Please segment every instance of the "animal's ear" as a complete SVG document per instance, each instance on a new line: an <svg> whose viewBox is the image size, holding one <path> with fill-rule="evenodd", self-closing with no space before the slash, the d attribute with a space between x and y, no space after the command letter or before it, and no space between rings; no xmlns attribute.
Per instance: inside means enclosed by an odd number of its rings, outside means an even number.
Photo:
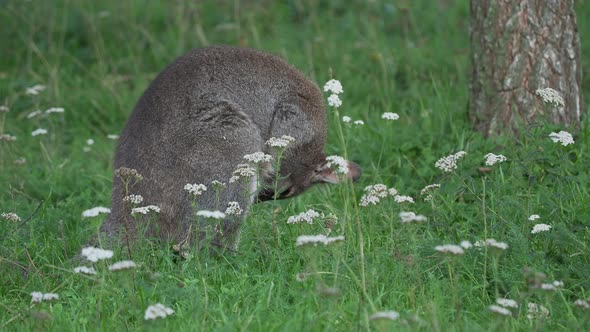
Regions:
<svg viewBox="0 0 590 332"><path fill-rule="evenodd" d="M307 142L313 135L313 129L307 114L296 104L284 102L278 104L273 111L273 116L271 126L271 137L280 137L284 135L288 135L294 137L299 144Z"/></svg>

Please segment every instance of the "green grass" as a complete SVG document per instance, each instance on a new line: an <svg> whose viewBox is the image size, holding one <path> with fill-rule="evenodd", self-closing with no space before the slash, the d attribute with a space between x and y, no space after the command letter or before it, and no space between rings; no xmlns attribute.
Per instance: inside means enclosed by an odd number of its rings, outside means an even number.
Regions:
<svg viewBox="0 0 590 332"><path fill-rule="evenodd" d="M573 305L574 300L590 298L590 171L590 141L588 117L574 136L577 143L566 147L553 143L546 135L565 128L540 123L518 137L502 137L486 140L471 130L467 118L469 68L468 7L465 1L312 1L211 1L193 2L117 1L15 1L0 1L0 50L0 104L10 106L10 112L0 115L0 132L17 136L16 142L0 142L0 212L14 212L28 221L20 226L0 219L0 330L246 330L250 331L391 330L548 330L582 330L590 328L590 312ZM146 243L130 257L141 266L131 272L109 273L104 262L95 263L99 275L90 277L72 273L72 259L97 231L103 217L81 218L81 212L93 206L109 206L114 145L106 136L120 131L135 103L154 76L178 56L191 49L213 44L243 45L269 51L284 57L320 85L333 76L344 84L343 104L338 113L365 121L365 126L343 127L331 108L327 154L347 155L362 166L365 174L355 185L319 186L292 200L255 205L245 223L239 254L212 258L201 252L179 262L167 246ZM345 235L345 241L329 247L295 248L297 235L326 233L324 225L286 225L287 218L311 208L340 218L331 235ZM358 207L365 186L381 182L416 200L415 204L395 203L391 197L372 207ZM469 249L464 256L448 257L433 250L436 245L482 240L490 237L509 244L509 250ZM577 1L585 73L590 67L590 2ZM499 297L509 297L520 303L511 319L493 315L487 308ZM433 166L438 159L461 150L468 152L456 171L447 175ZM144 321L146 306L159 302L176 310L173 316L157 321ZM546 274L545 282L563 280L565 287L552 293L529 288L536 272ZM508 161L492 167L489 173L478 171L487 152L506 155ZM548 319L527 319L528 302L544 305L551 312ZM400 224L398 213L410 210L428 217L427 223ZM370 314L393 309L402 314L398 321L369 321ZM59 293L58 301L30 304L32 291ZM531 213L553 227L549 232L532 235ZM442 184L431 202L424 202L419 190L431 183ZM65 113L27 119L29 112L63 106ZM25 88L42 83L48 88L36 96L24 95ZM380 119L383 112L397 112L401 119L392 123ZM590 81L587 74L583 82L584 100L590 100ZM48 135L32 137L29 133L39 127L48 129ZM89 137L96 141L89 152L82 152ZM272 218L278 223L280 234L272 233ZM121 249L113 260L129 259ZM18 157L27 159L24 165L13 164ZM325 294L337 287L337 295Z"/></svg>

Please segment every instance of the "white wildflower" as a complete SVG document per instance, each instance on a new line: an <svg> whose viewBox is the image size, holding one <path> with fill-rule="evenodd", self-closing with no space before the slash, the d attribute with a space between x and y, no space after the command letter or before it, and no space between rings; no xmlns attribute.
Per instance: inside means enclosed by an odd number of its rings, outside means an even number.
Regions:
<svg viewBox="0 0 590 332"><path fill-rule="evenodd" d="M319 213L312 209L311 209L304 212L299 213L299 214L294 216L290 216L287 221L287 224L293 224L303 222L305 222L309 224L313 224L314 223L314 219L320 217Z"/></svg>
<svg viewBox="0 0 590 332"><path fill-rule="evenodd" d="M542 305L541 305L531 302L527 304L527 318L532 320L537 318L541 319L548 318L549 314L550 314L548 309Z"/></svg>
<svg viewBox="0 0 590 332"><path fill-rule="evenodd" d="M72 270L76 273L81 274L96 275L97 273L95 269L93 267L79 266L80 267L76 267Z"/></svg>
<svg viewBox="0 0 590 332"><path fill-rule="evenodd" d="M563 281L554 281L551 283L542 283L539 288L543 290L551 291L555 291L561 288L563 288L564 284Z"/></svg>
<svg viewBox="0 0 590 332"><path fill-rule="evenodd" d="M381 312L377 312L370 316L368 320L378 320L382 319L393 320L391 321L397 320L400 316L399 312L393 311L383 311Z"/></svg>
<svg viewBox="0 0 590 332"><path fill-rule="evenodd" d="M203 192L207 191L207 187L205 185L201 184L188 184L188 183L184 186L184 190L188 191L191 194L195 196L199 196L202 195Z"/></svg>
<svg viewBox="0 0 590 332"><path fill-rule="evenodd" d="M196 215L199 216L206 218L219 219L224 219L226 216L223 212L216 210L217 211L201 210L199 211L197 211Z"/></svg>
<svg viewBox="0 0 590 332"><path fill-rule="evenodd" d="M36 111L31 112L28 114L27 114L26 118L29 119L33 118L41 114L42 112L40 110L36 110Z"/></svg>
<svg viewBox="0 0 590 332"><path fill-rule="evenodd" d="M12 222L16 223L21 221L21 218L15 213L10 212L8 213L1 213L1 218L9 221Z"/></svg>
<svg viewBox="0 0 590 332"><path fill-rule="evenodd" d="M121 261L111 264L113 265L109 265L108 269L111 271L118 271L128 269L136 268L137 266L134 261L128 260L123 260L125 261Z"/></svg>
<svg viewBox="0 0 590 332"><path fill-rule="evenodd" d="M340 107L342 105L342 101L337 94L333 94L328 97L328 105L336 108Z"/></svg>
<svg viewBox="0 0 590 332"><path fill-rule="evenodd" d="M113 251L103 249L94 247L87 247L82 249L82 256L83 256L88 260L92 262L96 262L99 260L108 259L113 257Z"/></svg>
<svg viewBox="0 0 590 332"><path fill-rule="evenodd" d="M262 152L254 152L256 153L244 155L244 159L248 161L256 164L261 163L269 162L272 160L272 156L269 155Z"/></svg>
<svg viewBox="0 0 590 332"><path fill-rule="evenodd" d="M509 310L503 307L496 305L491 305L487 307L489 308L487 309L494 313L505 316L509 316L510 317L512 316L512 312Z"/></svg>
<svg viewBox="0 0 590 332"><path fill-rule="evenodd" d="M230 201L232 202L228 202L228 206L225 211L225 214L231 216L238 216L242 214L243 213L243 209L240 207L238 202L236 201Z"/></svg>
<svg viewBox="0 0 590 332"><path fill-rule="evenodd" d="M432 185L428 185L421 190L420 195L423 196L424 196L424 201L427 202L432 201L433 199L432 191L433 191L436 189L440 188L441 185L439 184L430 184Z"/></svg>
<svg viewBox="0 0 590 332"><path fill-rule="evenodd" d="M94 140L92 139L87 139L86 142L87 146L88 144L89 146L94 144Z"/></svg>
<svg viewBox="0 0 590 332"><path fill-rule="evenodd" d="M590 310L590 298L585 300L583 299L577 299L574 303L574 305L582 308L588 310Z"/></svg>
<svg viewBox="0 0 590 332"><path fill-rule="evenodd" d="M113 140L117 140L119 139L119 135L115 134L108 134L107 137L108 139Z"/></svg>
<svg viewBox="0 0 590 332"><path fill-rule="evenodd" d="M492 238L488 239L486 239L484 243L487 246L497 248L503 250L505 250L509 248L508 244L507 244L503 242L499 242Z"/></svg>
<svg viewBox="0 0 590 332"><path fill-rule="evenodd" d="M565 131L561 131L558 133L552 132L549 136L551 140L556 143L560 143L564 146L575 143L572 135L569 133Z"/></svg>
<svg viewBox="0 0 590 332"><path fill-rule="evenodd" d="M547 224L541 223L540 224L536 224L531 231L532 234L537 234L537 233L549 231L549 230L553 227Z"/></svg>
<svg viewBox="0 0 590 332"><path fill-rule="evenodd" d="M288 145L295 140L293 137L287 135L283 135L283 136L279 138L275 137L271 137L270 139L265 142L265 144L271 147L284 148Z"/></svg>
<svg viewBox="0 0 590 332"><path fill-rule="evenodd" d="M174 310L170 308L166 307L160 303L158 303L150 306L146 309L144 317L145 320L154 320L158 318L165 318L170 315L174 314Z"/></svg>
<svg viewBox="0 0 590 332"><path fill-rule="evenodd" d="M469 249L473 247L473 245L470 241L466 240L464 240L460 242L460 246L464 249Z"/></svg>
<svg viewBox="0 0 590 332"><path fill-rule="evenodd" d="M4 105L0 105L0 113L6 113L10 111L9 107L8 107Z"/></svg>
<svg viewBox="0 0 590 332"><path fill-rule="evenodd" d="M450 244L446 244L444 245L440 245L435 247L435 250L444 253L449 253L455 255L463 255L464 251L462 247L457 245Z"/></svg>
<svg viewBox="0 0 590 332"><path fill-rule="evenodd" d="M420 195L423 195L434 189L436 189L440 188L441 185L439 184L430 184L432 185L428 185L421 190Z"/></svg>
<svg viewBox="0 0 590 332"><path fill-rule="evenodd" d="M46 293L36 292L32 292L31 295L31 303L39 303L43 301L47 301L56 300L59 298L59 295L54 293Z"/></svg>
<svg viewBox="0 0 590 332"><path fill-rule="evenodd" d="M344 241L344 236L330 237L328 237L322 234L318 235L306 235L298 236L296 242L296 246L301 246L309 244L316 246L319 244L328 245L332 243L340 241Z"/></svg>
<svg viewBox="0 0 590 332"><path fill-rule="evenodd" d="M125 196L123 199L124 202L128 202L132 204L139 204L143 202L144 198L140 195L130 194L132 195Z"/></svg>
<svg viewBox="0 0 590 332"><path fill-rule="evenodd" d="M380 199L388 196L387 186L383 184L376 184L374 185L369 185L364 188L365 194L361 197L361 201L358 205L365 207L369 205L375 205L380 202ZM394 190L396 189L391 188Z"/></svg>
<svg viewBox="0 0 590 332"><path fill-rule="evenodd" d="M47 129L39 128L37 129L32 132L31 133L32 136L44 135L48 133Z"/></svg>
<svg viewBox="0 0 590 332"><path fill-rule="evenodd" d="M535 94L539 96L543 101L545 103L550 104L556 107L561 107L565 106L565 104L564 100L560 94L555 90L551 88L546 88L542 89L535 90Z"/></svg>
<svg viewBox="0 0 590 332"><path fill-rule="evenodd" d="M540 217L540 216L536 214L532 214L534 215L529 216L528 220L533 221L541 218Z"/></svg>
<svg viewBox="0 0 590 332"><path fill-rule="evenodd" d="M43 85L38 84L27 88L26 87L25 93L28 95L37 95L41 92L45 90L47 88Z"/></svg>
<svg viewBox="0 0 590 332"><path fill-rule="evenodd" d="M46 114L57 113L64 113L64 108L52 107L54 108L50 108L45 111Z"/></svg>
<svg viewBox="0 0 590 332"><path fill-rule="evenodd" d="M414 203L414 201L412 197L408 196L400 195L393 196L396 203L402 203L406 202L410 203Z"/></svg>
<svg viewBox="0 0 590 332"><path fill-rule="evenodd" d="M349 123L351 122L351 118L348 116L344 116L343 115L342 120L344 123Z"/></svg>
<svg viewBox="0 0 590 332"><path fill-rule="evenodd" d="M507 160L508 159L504 156L502 155L498 155L491 153L489 153L484 156L485 160L486 158L485 164L489 166L492 166L497 163L501 163Z"/></svg>
<svg viewBox="0 0 590 332"><path fill-rule="evenodd" d="M353 122L353 124L358 125L358 126L366 124L363 122L365 121L359 120L357 120Z"/></svg>
<svg viewBox="0 0 590 332"><path fill-rule="evenodd" d="M397 196L398 194L398 190L394 188L390 188L388 191L388 194L393 197Z"/></svg>
<svg viewBox="0 0 590 332"><path fill-rule="evenodd" d="M342 157L335 155L330 156L326 157L326 166L333 169L337 174L347 174L348 172L348 162ZM336 165L336 168L332 167Z"/></svg>
<svg viewBox="0 0 590 332"><path fill-rule="evenodd" d="M97 216L101 213L107 213L105 214L111 213L111 210L108 208L100 206L96 207L83 211L82 214L83 217L93 217Z"/></svg>
<svg viewBox="0 0 590 332"><path fill-rule="evenodd" d="M389 120L398 120L400 118L398 114L396 113L388 112L386 112L382 114L382 119Z"/></svg>
<svg viewBox="0 0 590 332"><path fill-rule="evenodd" d="M134 208L131 210L131 214L135 214L138 213L143 214L145 215L149 213L149 211L153 211L157 213L160 213L160 209L158 206L154 205L149 205L147 206Z"/></svg>
<svg viewBox="0 0 590 332"><path fill-rule="evenodd" d="M237 164L236 169L232 172L232 176L229 180L229 183L233 183L237 181L241 178L250 178L254 176L256 176L256 169L251 166L248 164Z"/></svg>
<svg viewBox="0 0 590 332"><path fill-rule="evenodd" d="M426 216L421 215L417 215L413 212L401 212L400 211L399 216L401 220L401 223L418 222L422 222L427 220Z"/></svg>
<svg viewBox="0 0 590 332"><path fill-rule="evenodd" d="M16 141L17 137L9 134L0 134L0 141L5 141L9 142Z"/></svg>
<svg viewBox="0 0 590 332"><path fill-rule="evenodd" d="M326 92L330 92L334 94L338 94L343 93L343 88L341 82L337 80L333 79L332 79L325 83L324 87L324 91Z"/></svg>
<svg viewBox="0 0 590 332"><path fill-rule="evenodd" d="M518 303L515 301L511 299L503 298L497 298L496 301L497 304L503 307L508 308L518 308Z"/></svg>
<svg viewBox="0 0 590 332"><path fill-rule="evenodd" d="M457 168L457 161L466 155L466 152L462 151L460 151L456 153L445 157L440 158L435 164L435 168L436 167L446 172L451 172Z"/></svg>

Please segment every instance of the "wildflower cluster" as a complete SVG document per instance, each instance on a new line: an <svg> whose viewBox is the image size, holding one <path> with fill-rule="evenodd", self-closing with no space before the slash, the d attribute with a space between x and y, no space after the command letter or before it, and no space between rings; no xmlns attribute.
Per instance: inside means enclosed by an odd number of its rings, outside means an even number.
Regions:
<svg viewBox="0 0 590 332"><path fill-rule="evenodd" d="M105 214L111 213L111 210L108 208L100 206L96 207L83 211L82 214L83 217L93 217L97 216L101 213L107 213Z"/></svg>
<svg viewBox="0 0 590 332"><path fill-rule="evenodd" d="M257 164L260 163L264 163L269 162L272 160L272 156L269 155L262 152L254 152L256 153L244 155L246 156L242 157L249 162Z"/></svg>
<svg viewBox="0 0 590 332"><path fill-rule="evenodd" d="M273 137L272 137L264 143L270 147L281 148L285 148L292 142L296 139L292 137L287 135L284 135L279 138Z"/></svg>
<svg viewBox="0 0 590 332"><path fill-rule="evenodd" d="M451 172L457 168L457 161L462 158L466 155L466 151L460 151L456 153L445 157L440 158L435 164L435 166L445 172Z"/></svg>
<svg viewBox="0 0 590 332"><path fill-rule="evenodd" d="M572 135L569 133L565 131L561 131L557 133L553 132L549 134L550 139L554 142L556 143L560 143L564 146L570 145L575 143Z"/></svg>
<svg viewBox="0 0 590 332"><path fill-rule="evenodd" d="M454 255L462 255L466 252L463 250L469 249L473 246L470 241L463 240L459 245L451 244L440 245L435 247L434 249L442 253L446 253Z"/></svg>
<svg viewBox="0 0 590 332"><path fill-rule="evenodd" d="M160 213L160 209L158 206L154 205L146 205L148 206L134 208L132 209L131 214L136 214L138 213L146 215L147 214L151 211L153 211L157 213Z"/></svg>
<svg viewBox="0 0 590 332"><path fill-rule="evenodd" d="M420 193L421 196L424 196L424 201L427 202L432 201L433 198L432 193L435 189L439 189L441 185L439 184L430 184L432 185L428 185L421 190Z"/></svg>
<svg viewBox="0 0 590 332"><path fill-rule="evenodd" d="M12 222L16 223L21 221L21 218L15 213L10 212L8 213L1 213L1 218L6 220Z"/></svg>
<svg viewBox="0 0 590 332"><path fill-rule="evenodd" d="M504 242L499 242L492 238L490 238L483 241L480 240L475 243L476 248L477 247L490 247L498 249L505 250L509 248L508 244Z"/></svg>
<svg viewBox="0 0 590 332"><path fill-rule="evenodd" d="M374 185L369 185L364 188L365 194L361 197L360 206L365 207L369 205L375 205L380 202L380 199L388 197L388 193L387 186L383 184L376 184Z"/></svg>
<svg viewBox="0 0 590 332"><path fill-rule="evenodd" d="M538 319L544 319L549 317L549 311L545 306L530 302L530 303L527 304L527 318L531 320Z"/></svg>
<svg viewBox="0 0 590 332"><path fill-rule="evenodd" d="M417 215L413 212L401 212L399 213L400 221L401 223L420 222L428 221L426 217L422 215Z"/></svg>
<svg viewBox="0 0 590 332"><path fill-rule="evenodd" d="M81 253L87 260L92 262L96 262L100 260L108 259L113 257L113 253L112 251L94 247L85 247L87 248L83 248Z"/></svg>
<svg viewBox="0 0 590 332"><path fill-rule="evenodd" d="M386 112L382 114L382 119L394 121L399 119L400 118L398 114L396 113L388 112Z"/></svg>
<svg viewBox="0 0 590 332"><path fill-rule="evenodd" d="M251 166L248 164L237 164L236 169L232 172L232 176L229 180L229 183L233 183L237 181L241 178L250 178L256 176L256 169Z"/></svg>
<svg viewBox="0 0 590 332"><path fill-rule="evenodd" d="M165 318L170 315L174 313L173 309L167 307L160 303L158 303L150 306L146 309L144 317L145 320L154 320L158 318Z"/></svg>
<svg viewBox="0 0 590 332"><path fill-rule="evenodd" d="M59 299L59 295L54 293L53 293L31 292L31 303L39 303L43 301L50 301Z"/></svg>
<svg viewBox="0 0 590 332"><path fill-rule="evenodd" d="M324 87L324 91L327 92L331 92L331 94L328 98L328 105L337 108L341 106L342 102L339 96L339 94L343 93L343 88L339 80L332 79L325 83Z"/></svg>
<svg viewBox="0 0 590 332"><path fill-rule="evenodd" d="M561 107L565 106L565 104L564 100L560 94L555 90L551 88L546 88L542 89L535 90L535 94L540 97L543 101L544 103L552 105L556 107Z"/></svg>
<svg viewBox="0 0 590 332"><path fill-rule="evenodd" d="M234 216L238 216L242 214L243 213L243 209L239 206L239 203L235 201L230 201L232 202L228 202L228 205L225 211L225 215Z"/></svg>
<svg viewBox="0 0 590 332"><path fill-rule="evenodd" d="M125 196L123 199L124 202L128 202L132 204L138 204L142 203L144 199L143 198L141 195L132 194Z"/></svg>
<svg viewBox="0 0 590 332"><path fill-rule="evenodd" d="M342 157L335 155L330 156L326 157L326 166L333 169L337 174L348 174L348 162Z"/></svg>
<svg viewBox="0 0 590 332"><path fill-rule="evenodd" d="M313 224L314 223L314 219L320 217L319 213L312 209L309 210L301 213L295 216L290 216L287 221L287 224L294 224L298 223L305 222L309 224Z"/></svg>
<svg viewBox="0 0 590 332"><path fill-rule="evenodd" d="M497 163L501 163L507 160L508 159L504 156L502 155L498 155L491 153L489 153L484 156L485 160L486 158L485 164L489 166L492 166Z"/></svg>
<svg viewBox="0 0 590 332"><path fill-rule="evenodd" d="M396 320L400 317L399 313L395 311L383 311L381 312L377 312L370 316L368 320L382 320L382 319L395 321Z"/></svg>
<svg viewBox="0 0 590 332"><path fill-rule="evenodd" d="M223 212L216 210L217 211L201 210L199 211L197 211L196 215L199 216L206 218L215 219L223 219L227 216Z"/></svg>
<svg viewBox="0 0 590 332"><path fill-rule="evenodd" d="M39 84L26 88L25 93L28 95L38 95L38 94L46 89L46 86L44 85Z"/></svg>
<svg viewBox="0 0 590 332"><path fill-rule="evenodd" d="M127 181L133 178L136 181L141 181L144 177L135 169L124 167L120 167L114 171L115 175L119 177L124 181Z"/></svg>
<svg viewBox="0 0 590 332"><path fill-rule="evenodd" d="M532 234L535 234L548 231L553 227L547 224L541 223L540 224L536 224L531 231Z"/></svg>
<svg viewBox="0 0 590 332"><path fill-rule="evenodd" d="M0 141L2 141L11 142L16 141L17 137L9 134L0 134Z"/></svg>
<svg viewBox="0 0 590 332"><path fill-rule="evenodd" d="M328 245L337 242L344 241L344 236L328 237L325 235L321 234L319 235L306 235L298 236L296 242L296 246L300 246L309 245L317 246L319 244Z"/></svg>
<svg viewBox="0 0 590 332"><path fill-rule="evenodd" d="M120 261L108 266L109 271L117 271L135 268L138 266L133 261L129 260L123 260L125 261Z"/></svg>
<svg viewBox="0 0 590 332"><path fill-rule="evenodd" d="M45 129L43 128L39 128L37 129L32 132L31 131L31 136L35 136L44 135L48 133L49 132Z"/></svg>
<svg viewBox="0 0 590 332"><path fill-rule="evenodd" d="M201 184L187 184L184 186L184 190L188 191L191 194L195 196L199 196L202 195L203 192L207 191L207 187L205 185Z"/></svg>

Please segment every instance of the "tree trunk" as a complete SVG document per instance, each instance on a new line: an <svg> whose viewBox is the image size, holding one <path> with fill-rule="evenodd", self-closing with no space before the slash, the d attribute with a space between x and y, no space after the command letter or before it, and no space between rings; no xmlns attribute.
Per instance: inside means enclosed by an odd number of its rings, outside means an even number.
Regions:
<svg viewBox="0 0 590 332"><path fill-rule="evenodd" d="M519 126L542 120L578 127L583 109L581 90L581 63L580 44L574 7L574 0L471 0L471 48L472 72L470 104L470 117L476 129L486 136L504 133L518 133ZM553 88L563 97L564 106L547 106L535 93L536 89Z"/></svg>

